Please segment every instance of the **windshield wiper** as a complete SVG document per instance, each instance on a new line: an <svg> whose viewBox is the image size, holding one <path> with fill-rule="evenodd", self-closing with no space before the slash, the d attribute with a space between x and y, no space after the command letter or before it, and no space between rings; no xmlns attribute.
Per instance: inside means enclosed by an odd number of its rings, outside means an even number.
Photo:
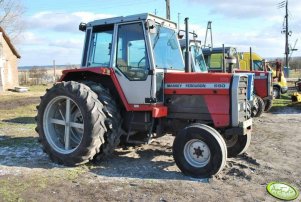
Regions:
<svg viewBox="0 0 301 202"><path fill-rule="evenodd" d="M160 37L160 30L162 26L162 24L159 24L158 27L156 35L154 39L153 49L154 49Z"/></svg>

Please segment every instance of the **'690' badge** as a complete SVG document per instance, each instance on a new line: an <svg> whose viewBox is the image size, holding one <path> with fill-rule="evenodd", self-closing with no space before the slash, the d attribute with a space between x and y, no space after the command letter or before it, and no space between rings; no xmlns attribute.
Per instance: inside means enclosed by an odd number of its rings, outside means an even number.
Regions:
<svg viewBox="0 0 301 202"><path fill-rule="evenodd" d="M273 196L279 199L286 200L293 200L297 198L298 198L299 194L298 190L290 185L289 185L285 183L274 182L270 182L266 187L268 192Z"/></svg>

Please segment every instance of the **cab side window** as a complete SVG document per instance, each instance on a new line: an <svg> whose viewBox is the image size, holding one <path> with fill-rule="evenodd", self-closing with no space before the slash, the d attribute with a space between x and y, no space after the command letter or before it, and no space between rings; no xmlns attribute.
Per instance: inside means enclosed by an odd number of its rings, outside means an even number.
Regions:
<svg viewBox="0 0 301 202"><path fill-rule="evenodd" d="M113 30L113 26L109 26L107 27L101 27L103 28L99 29L96 27L93 31L91 42L91 45L88 63L88 67L109 67L110 63L111 54L112 42Z"/></svg>
<svg viewBox="0 0 301 202"><path fill-rule="evenodd" d="M134 23L130 24L118 25L118 35L117 48L116 63L116 67L130 80L146 80L149 70L149 64L144 35L142 23Z"/></svg>

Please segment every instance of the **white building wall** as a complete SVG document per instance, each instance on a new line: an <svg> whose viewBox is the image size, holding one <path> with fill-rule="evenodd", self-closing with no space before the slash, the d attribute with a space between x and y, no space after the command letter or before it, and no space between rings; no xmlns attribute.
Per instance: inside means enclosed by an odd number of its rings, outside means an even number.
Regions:
<svg viewBox="0 0 301 202"><path fill-rule="evenodd" d="M4 63L3 48L3 39L4 41L3 36L1 31L0 34L0 93L4 91Z"/></svg>

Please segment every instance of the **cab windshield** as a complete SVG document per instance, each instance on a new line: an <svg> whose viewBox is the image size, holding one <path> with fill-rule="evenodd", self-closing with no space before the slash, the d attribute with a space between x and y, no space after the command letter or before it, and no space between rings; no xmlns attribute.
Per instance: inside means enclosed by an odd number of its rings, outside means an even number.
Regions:
<svg viewBox="0 0 301 202"><path fill-rule="evenodd" d="M156 68L165 69L183 70L184 72L185 67L184 62L182 58L181 50L178 41L176 31L162 26L163 25L156 25L157 32L155 33L150 33L153 50L154 54L154 57Z"/></svg>
<svg viewBox="0 0 301 202"><path fill-rule="evenodd" d="M197 46L193 45L191 47L191 51L192 55L194 62L193 60L195 67L195 72L206 72L208 71L204 58L201 48Z"/></svg>
<svg viewBox="0 0 301 202"><path fill-rule="evenodd" d="M263 66L263 62L259 60L253 60L254 70L260 71L264 71Z"/></svg>

